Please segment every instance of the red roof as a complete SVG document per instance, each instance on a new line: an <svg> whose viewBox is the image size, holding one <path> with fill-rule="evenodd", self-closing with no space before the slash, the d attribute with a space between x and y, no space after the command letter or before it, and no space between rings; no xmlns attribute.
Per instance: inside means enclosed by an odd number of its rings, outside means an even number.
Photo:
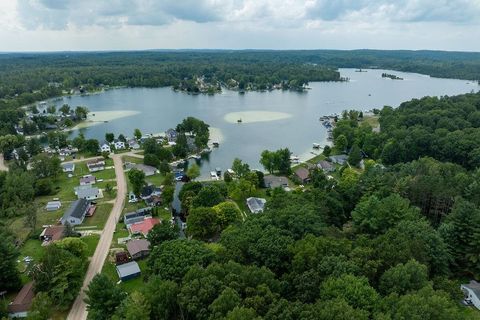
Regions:
<svg viewBox="0 0 480 320"><path fill-rule="evenodd" d="M160 220L159 220L155 218L147 218L142 221L143 222L136 223L130 226L130 230L132 234L138 233L142 233L145 237L149 232L154 226L155 225L160 223Z"/></svg>

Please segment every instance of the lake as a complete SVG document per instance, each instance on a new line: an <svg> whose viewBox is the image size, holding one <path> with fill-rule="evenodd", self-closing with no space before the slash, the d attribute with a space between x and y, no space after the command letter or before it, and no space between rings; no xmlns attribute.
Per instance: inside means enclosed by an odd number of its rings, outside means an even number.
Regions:
<svg viewBox="0 0 480 320"><path fill-rule="evenodd" d="M464 80L440 79L418 74L384 70L369 70L365 72L355 72L355 69L340 69L341 76L350 78L350 82L314 82L309 85L311 89L305 92L295 92L275 90L268 92L248 92L244 94L226 90L222 93L213 96L203 95L190 95L174 91L170 88L129 88L117 89L94 95L65 97L54 102L59 106L66 102L71 106L83 105L88 107L92 113L98 112L99 116L106 111L115 111L115 119L82 129L86 137L91 137L103 140L106 132L122 133L127 136L132 136L134 128L138 128L144 133L160 133L174 126L187 116L199 118L215 128L215 139L220 143L220 147L213 150L208 159L201 160L202 176L219 166L223 170L229 168L234 158L238 157L250 164L250 168L261 168L259 161L260 153L266 149L273 150L286 147L303 159L313 156L312 143L326 144L326 131L319 121L319 116L339 113L346 109L368 110L374 108L381 108L385 105L396 107L403 101L426 96L454 95L479 90L478 84ZM394 74L405 80L394 80L380 77L383 72ZM237 118L241 118L243 122L237 123Z"/></svg>

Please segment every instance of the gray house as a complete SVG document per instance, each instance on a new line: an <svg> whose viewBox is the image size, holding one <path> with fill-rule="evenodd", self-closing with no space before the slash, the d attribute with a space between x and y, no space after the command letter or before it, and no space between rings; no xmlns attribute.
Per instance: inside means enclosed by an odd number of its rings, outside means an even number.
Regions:
<svg viewBox="0 0 480 320"><path fill-rule="evenodd" d="M127 242L126 246L129 253L131 257L135 260L143 258L149 255L150 251L150 243L148 240L144 239L135 239L137 240L132 240Z"/></svg>
<svg viewBox="0 0 480 320"><path fill-rule="evenodd" d="M75 163L66 163L62 164L62 166L63 172L68 173L73 173L75 169Z"/></svg>
<svg viewBox="0 0 480 320"><path fill-rule="evenodd" d="M288 180L286 177L282 176L266 175L264 178L265 187L273 189L278 187L283 188L289 187L288 186Z"/></svg>
<svg viewBox="0 0 480 320"><path fill-rule="evenodd" d="M92 187L91 185L83 185L74 188L76 194L78 199L95 200L103 197L103 194L100 189L96 187Z"/></svg>
<svg viewBox="0 0 480 320"><path fill-rule="evenodd" d="M141 275L141 271L137 262L133 261L127 263L119 265L116 266L117 273L120 279L120 280L125 281L132 279Z"/></svg>
<svg viewBox="0 0 480 320"><path fill-rule="evenodd" d="M333 163L339 164L340 165L344 165L347 161L348 160L348 156L344 154L340 154L342 155L333 155L329 157L329 160Z"/></svg>
<svg viewBox="0 0 480 320"><path fill-rule="evenodd" d="M90 207L90 202L84 199L81 199L74 201L69 208L65 213L61 219L61 222L64 226L67 222L71 225L80 225L83 221Z"/></svg>
<svg viewBox="0 0 480 320"><path fill-rule="evenodd" d="M253 213L258 213L263 212L266 201L265 199L261 198L249 197L251 198L247 198L246 202L248 207L252 214Z"/></svg>
<svg viewBox="0 0 480 320"><path fill-rule="evenodd" d="M141 222L145 219L151 217L152 208L148 207L140 209L134 212L126 213L124 216L123 221L127 227L130 225L140 222Z"/></svg>

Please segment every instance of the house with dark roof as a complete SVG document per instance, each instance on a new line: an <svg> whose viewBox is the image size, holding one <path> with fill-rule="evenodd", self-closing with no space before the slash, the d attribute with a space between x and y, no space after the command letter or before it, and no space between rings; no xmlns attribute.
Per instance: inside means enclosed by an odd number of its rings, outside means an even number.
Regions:
<svg viewBox="0 0 480 320"><path fill-rule="evenodd" d="M160 196L154 195L145 200L145 204L149 207L160 207L162 204L162 197Z"/></svg>
<svg viewBox="0 0 480 320"><path fill-rule="evenodd" d="M335 167L331 162L324 160L322 160L317 163L317 167L323 171L325 173L329 173L335 171Z"/></svg>
<svg viewBox="0 0 480 320"><path fill-rule="evenodd" d="M140 196L143 200L145 200L153 196L160 196L162 192L161 188L157 187L156 187L153 185L146 185L142 190Z"/></svg>
<svg viewBox="0 0 480 320"><path fill-rule="evenodd" d="M288 187L288 180L286 177L282 176L267 175L265 176L264 177L264 183L266 188L269 188L274 189L280 187L280 188L284 188Z"/></svg>
<svg viewBox="0 0 480 320"><path fill-rule="evenodd" d="M123 221L125 224L127 228L131 225L142 221L147 218L151 218L152 207L147 207L146 208L142 208L137 210L134 212L126 213L124 216Z"/></svg>
<svg viewBox="0 0 480 320"><path fill-rule="evenodd" d="M144 239L134 239L136 240L131 240L126 243L127 249L131 257L135 260L143 258L149 255L150 251L150 243L148 240Z"/></svg>
<svg viewBox="0 0 480 320"><path fill-rule="evenodd" d="M96 177L92 175L86 175L80 178L80 185L82 186L95 184L96 182Z"/></svg>
<svg viewBox="0 0 480 320"><path fill-rule="evenodd" d="M304 167L300 167L296 169L294 173L296 178L297 179L302 183L306 183L310 182L310 173L308 169Z"/></svg>
<svg viewBox="0 0 480 320"><path fill-rule="evenodd" d="M469 282L471 283L466 284L462 284L460 287L463 292L465 297L464 299L466 303L475 306L476 308L480 310L480 283L474 280L473 280Z"/></svg>
<svg viewBox="0 0 480 320"><path fill-rule="evenodd" d="M343 165L347 162L348 158L348 156L344 154L340 154L342 155L333 155L329 157L329 160L333 163L341 165Z"/></svg>
<svg viewBox="0 0 480 320"><path fill-rule="evenodd" d="M126 281L137 277L141 275L141 271L137 262L133 261L119 265L116 266L117 273L121 281Z"/></svg>
<svg viewBox="0 0 480 320"><path fill-rule="evenodd" d="M266 203L266 199L253 197L251 197L246 199L247 205L251 213L258 213L263 212Z"/></svg>
<svg viewBox="0 0 480 320"><path fill-rule="evenodd" d="M87 162L87 167L90 172L94 172L101 171L105 169L105 161L102 159L98 159L94 160Z"/></svg>
<svg viewBox="0 0 480 320"><path fill-rule="evenodd" d="M178 134L177 131L171 128L165 132L166 137L169 143L170 142L175 142L177 138Z"/></svg>
<svg viewBox="0 0 480 320"><path fill-rule="evenodd" d="M30 282L25 285L22 288L13 301L8 305L7 309L9 318L26 318L30 309L35 295L34 290L33 282Z"/></svg>
<svg viewBox="0 0 480 320"><path fill-rule="evenodd" d="M72 203L68 210L66 211L61 219L61 222L64 226L67 222L71 225L80 225L83 221L90 207L90 203L88 200L82 199L78 199Z"/></svg>

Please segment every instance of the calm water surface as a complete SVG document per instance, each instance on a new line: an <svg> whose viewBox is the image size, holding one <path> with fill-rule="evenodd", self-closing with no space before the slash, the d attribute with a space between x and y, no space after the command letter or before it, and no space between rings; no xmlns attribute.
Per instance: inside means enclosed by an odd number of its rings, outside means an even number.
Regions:
<svg viewBox="0 0 480 320"><path fill-rule="evenodd" d="M304 93L284 91L258 92L249 92L243 95L233 91L225 91L221 94L212 96L202 95L190 95L175 92L170 88L131 88L112 90L96 95L67 97L56 101L58 106L66 102L72 106L85 105L93 112L104 111L137 110L138 114L83 129L86 136L103 140L106 132L122 133L131 137L135 128L140 128L143 133L158 133L174 126L187 116L194 116L221 130L224 138L219 148L214 150L208 159L203 160L201 164L203 176L217 167L224 169L229 168L234 158L238 157L249 163L252 168L260 168L259 155L265 149L273 150L287 146L295 155L305 157L312 154L312 142L325 143L326 131L318 120L319 116L339 113L345 109L367 110L373 108L380 108L386 105L396 107L404 101L429 95L433 96L452 95L480 90L480 86L465 80L439 79L417 74L382 70L370 70L360 73L352 69L340 69L341 75L350 78L351 82L318 82L310 84L311 89ZM229 113L243 111L271 111L291 114L291 118L273 121L236 124L225 121L224 116ZM383 71L404 77L403 81L380 78Z"/></svg>

